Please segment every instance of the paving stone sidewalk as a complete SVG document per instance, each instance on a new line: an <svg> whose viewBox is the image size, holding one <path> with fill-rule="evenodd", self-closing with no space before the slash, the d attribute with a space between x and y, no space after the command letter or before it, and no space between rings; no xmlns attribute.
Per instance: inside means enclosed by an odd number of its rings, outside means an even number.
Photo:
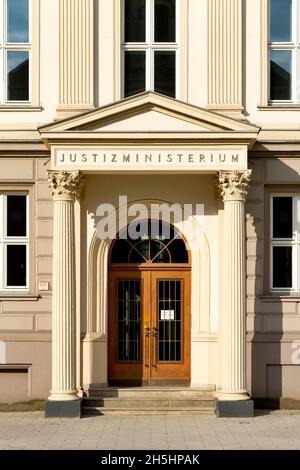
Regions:
<svg viewBox="0 0 300 470"><path fill-rule="evenodd" d="M212 416L102 416L88 417L81 419L52 419L46 420L41 412L29 413L0 413L0 450L34 450L75 449L90 450L94 449L105 450L136 450L140 449L151 450L179 450L244 449L286 449L291 450L300 449L300 412L278 412L272 413L262 412L253 419L218 419Z"/></svg>

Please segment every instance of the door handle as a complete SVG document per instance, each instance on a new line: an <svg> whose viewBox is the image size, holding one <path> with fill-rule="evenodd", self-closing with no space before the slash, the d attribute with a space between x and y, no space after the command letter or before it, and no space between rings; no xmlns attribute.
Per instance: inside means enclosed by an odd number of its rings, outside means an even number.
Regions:
<svg viewBox="0 0 300 470"><path fill-rule="evenodd" d="M152 347L153 353L153 365L152 363L153 368L157 369L157 342L156 338L158 337L158 330L156 327L152 327L151 329L152 343L153 349Z"/></svg>
<svg viewBox="0 0 300 470"><path fill-rule="evenodd" d="M149 340L151 332L150 328L146 325L144 327L144 364L146 368L149 368Z"/></svg>

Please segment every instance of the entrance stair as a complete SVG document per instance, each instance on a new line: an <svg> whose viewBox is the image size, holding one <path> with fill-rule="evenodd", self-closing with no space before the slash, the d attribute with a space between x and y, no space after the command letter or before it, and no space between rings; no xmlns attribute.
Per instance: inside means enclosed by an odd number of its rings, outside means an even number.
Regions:
<svg viewBox="0 0 300 470"><path fill-rule="evenodd" d="M86 392L82 404L82 414L85 415L181 415L214 415L215 409L215 390L206 388L190 388L162 387L156 388L152 387L144 388L126 388L108 387L104 388L93 389Z"/></svg>

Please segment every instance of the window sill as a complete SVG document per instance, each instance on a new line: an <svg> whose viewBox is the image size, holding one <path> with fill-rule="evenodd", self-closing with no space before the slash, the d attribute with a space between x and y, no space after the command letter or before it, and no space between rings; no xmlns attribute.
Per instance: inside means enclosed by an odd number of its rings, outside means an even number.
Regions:
<svg viewBox="0 0 300 470"><path fill-rule="evenodd" d="M42 297L38 294L29 294L17 292L13 293L0 293L0 301L4 300L7 301L36 301L40 299Z"/></svg>
<svg viewBox="0 0 300 470"><path fill-rule="evenodd" d="M260 297L260 300L266 302L282 301L287 302L300 302L300 292L297 296L297 294L291 295L280 295L276 294L272 295L267 295Z"/></svg>
<svg viewBox="0 0 300 470"><path fill-rule="evenodd" d="M293 103L289 104L277 104L259 105L258 104L257 109L263 111L268 111L272 110L277 111L290 111L297 110L297 112L300 108L300 103Z"/></svg>
<svg viewBox="0 0 300 470"><path fill-rule="evenodd" d="M24 105L0 105L0 112L4 111L9 112L21 112L19 111L28 112L40 112L44 110L44 108L40 106Z"/></svg>

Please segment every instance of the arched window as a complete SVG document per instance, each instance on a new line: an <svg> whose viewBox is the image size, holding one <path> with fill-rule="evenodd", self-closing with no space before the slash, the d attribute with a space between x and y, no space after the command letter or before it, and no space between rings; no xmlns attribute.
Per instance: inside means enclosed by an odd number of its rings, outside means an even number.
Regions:
<svg viewBox="0 0 300 470"><path fill-rule="evenodd" d="M166 224L161 221L153 220L147 220L129 226L119 233L118 237L113 246L110 260L111 264L151 264L164 263L168 264L175 263L189 263L189 257L186 245L179 232L174 226Z"/></svg>

